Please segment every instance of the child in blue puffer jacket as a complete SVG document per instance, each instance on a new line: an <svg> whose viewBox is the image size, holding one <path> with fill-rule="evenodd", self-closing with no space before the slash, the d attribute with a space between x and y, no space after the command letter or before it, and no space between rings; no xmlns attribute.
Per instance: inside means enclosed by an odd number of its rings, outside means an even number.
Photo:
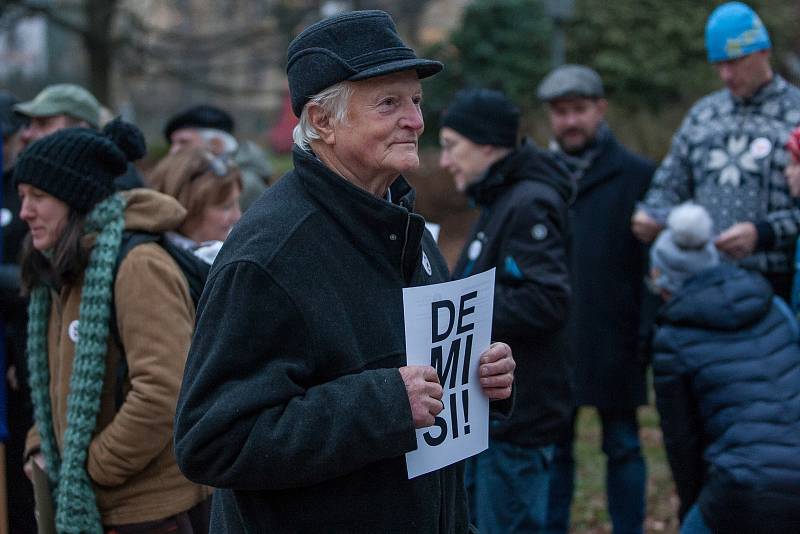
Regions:
<svg viewBox="0 0 800 534"><path fill-rule="evenodd" d="M654 339L654 384L668 458L680 499L681 533L753 533L800 532L800 351L797 322L785 302L773 295L769 283L760 275L721 261L713 244L711 218L701 206L688 204L675 208L668 218L668 226L651 248L652 281L664 300Z"/></svg>

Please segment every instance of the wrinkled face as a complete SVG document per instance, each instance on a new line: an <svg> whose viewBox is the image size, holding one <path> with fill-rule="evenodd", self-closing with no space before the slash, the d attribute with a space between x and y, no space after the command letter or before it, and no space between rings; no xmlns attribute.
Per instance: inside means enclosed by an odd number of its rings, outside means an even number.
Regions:
<svg viewBox="0 0 800 534"><path fill-rule="evenodd" d="M439 166L452 175L457 190L462 193L472 183L477 181L486 170L494 161L490 148L486 145L479 145L449 127L443 127L440 131L440 144L441 148Z"/></svg>
<svg viewBox="0 0 800 534"><path fill-rule="evenodd" d="M199 129L195 128L181 128L173 132L170 137L170 141L171 143L169 153L171 155L188 148L192 148L196 147L201 148L205 148L205 142Z"/></svg>
<svg viewBox="0 0 800 534"><path fill-rule="evenodd" d="M346 119L340 123L335 124L331 148L339 169L345 177L352 176L365 183L380 178L392 180L402 173L414 170L419 166L418 150L418 138L425 129L421 111L422 90L420 82L415 71L404 71L353 83L353 93L350 99Z"/></svg>
<svg viewBox="0 0 800 534"><path fill-rule="evenodd" d="M725 86L736 96L740 98L747 98L753 95L759 88L770 80L772 73L769 63L769 50L756 52L739 58L714 63L714 67Z"/></svg>
<svg viewBox="0 0 800 534"><path fill-rule="evenodd" d="M577 153L581 151L595 138L598 128L604 119L608 101L604 99L580 98L566 98L552 101L548 104L549 117L552 131L554 137L563 151L569 153Z"/></svg>
<svg viewBox="0 0 800 534"><path fill-rule="evenodd" d="M22 141L25 147L29 144L55 132L62 129L75 126L77 121L68 116L63 114L49 116L31 117L29 125L22 131Z"/></svg>
<svg viewBox="0 0 800 534"><path fill-rule="evenodd" d="M19 216L29 225L33 246L37 251L43 251L51 249L61 236L67 221L69 213L69 206L59 199L43 191L28 184L22 184L18 185L18 192L22 202Z"/></svg>
<svg viewBox="0 0 800 534"><path fill-rule="evenodd" d="M239 205L240 189L238 186L232 188L230 193L226 199L220 204L206 206L191 233L190 237L198 242L213 241L224 241L227 237L235 223L241 218L241 210Z"/></svg>

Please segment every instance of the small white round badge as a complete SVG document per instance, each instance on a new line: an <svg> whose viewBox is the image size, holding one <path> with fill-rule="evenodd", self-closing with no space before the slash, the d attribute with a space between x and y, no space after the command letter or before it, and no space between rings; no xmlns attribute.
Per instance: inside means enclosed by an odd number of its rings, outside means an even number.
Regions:
<svg viewBox="0 0 800 534"><path fill-rule="evenodd" d="M78 331L79 327L79 320L74 320L69 324L68 328L68 332L69 338L74 342L72 343L77 343L79 339Z"/></svg>
<svg viewBox="0 0 800 534"><path fill-rule="evenodd" d="M0 227L4 227L8 225L13 220L13 215L10 210L6 208L2 208L0 211Z"/></svg>
<svg viewBox="0 0 800 534"><path fill-rule="evenodd" d="M424 269L426 273L430 276L432 275L432 270L431 265L427 256L423 250L422 257L422 264Z"/></svg>
<svg viewBox="0 0 800 534"><path fill-rule="evenodd" d="M544 240L548 235L548 231L547 227L543 224L540 223L533 226L531 230L531 234L534 239L538 241Z"/></svg>
<svg viewBox="0 0 800 534"><path fill-rule="evenodd" d="M480 256L482 249L482 242L476 238L470 245L468 249L468 256L469 260L474 261Z"/></svg>
<svg viewBox="0 0 800 534"><path fill-rule="evenodd" d="M760 137L753 140L750 145L749 150L751 154L754 158L759 159L763 158L767 156L771 153L772 149L772 144L770 140L764 137Z"/></svg>

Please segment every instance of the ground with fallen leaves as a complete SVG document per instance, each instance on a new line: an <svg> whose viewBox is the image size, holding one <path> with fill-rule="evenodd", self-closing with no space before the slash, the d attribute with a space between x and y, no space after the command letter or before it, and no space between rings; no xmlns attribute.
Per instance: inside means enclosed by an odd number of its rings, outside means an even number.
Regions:
<svg viewBox="0 0 800 534"><path fill-rule="evenodd" d="M610 534L612 530L606 507L604 482L605 468L605 458L600 449L601 443L601 432L596 411L586 408L580 411L578 421L578 439L575 452L578 463L576 470L576 487L572 511L572 534ZM679 527L676 514L678 503L666 458L656 410L652 405L639 409L640 434L648 468L646 534L676 534Z"/></svg>

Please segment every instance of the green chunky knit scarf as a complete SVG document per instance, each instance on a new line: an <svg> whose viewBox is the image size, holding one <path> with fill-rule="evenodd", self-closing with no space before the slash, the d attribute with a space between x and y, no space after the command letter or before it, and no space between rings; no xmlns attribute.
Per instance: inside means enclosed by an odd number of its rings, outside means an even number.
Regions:
<svg viewBox="0 0 800 534"><path fill-rule="evenodd" d="M79 325L67 404L67 425L63 440L63 452L59 454L54 430L49 385L50 380L47 345L47 332L51 305L50 288L37 286L32 292L29 306L28 349L29 378L36 425L41 438L41 448L45 458L56 505L56 528L59 533L103 533L102 524L91 481L86 469L88 450L95 429L105 372L113 283L113 272L124 228L125 199L117 194L107 198L95 206L86 219L86 233L99 232L85 272L79 309Z"/></svg>

